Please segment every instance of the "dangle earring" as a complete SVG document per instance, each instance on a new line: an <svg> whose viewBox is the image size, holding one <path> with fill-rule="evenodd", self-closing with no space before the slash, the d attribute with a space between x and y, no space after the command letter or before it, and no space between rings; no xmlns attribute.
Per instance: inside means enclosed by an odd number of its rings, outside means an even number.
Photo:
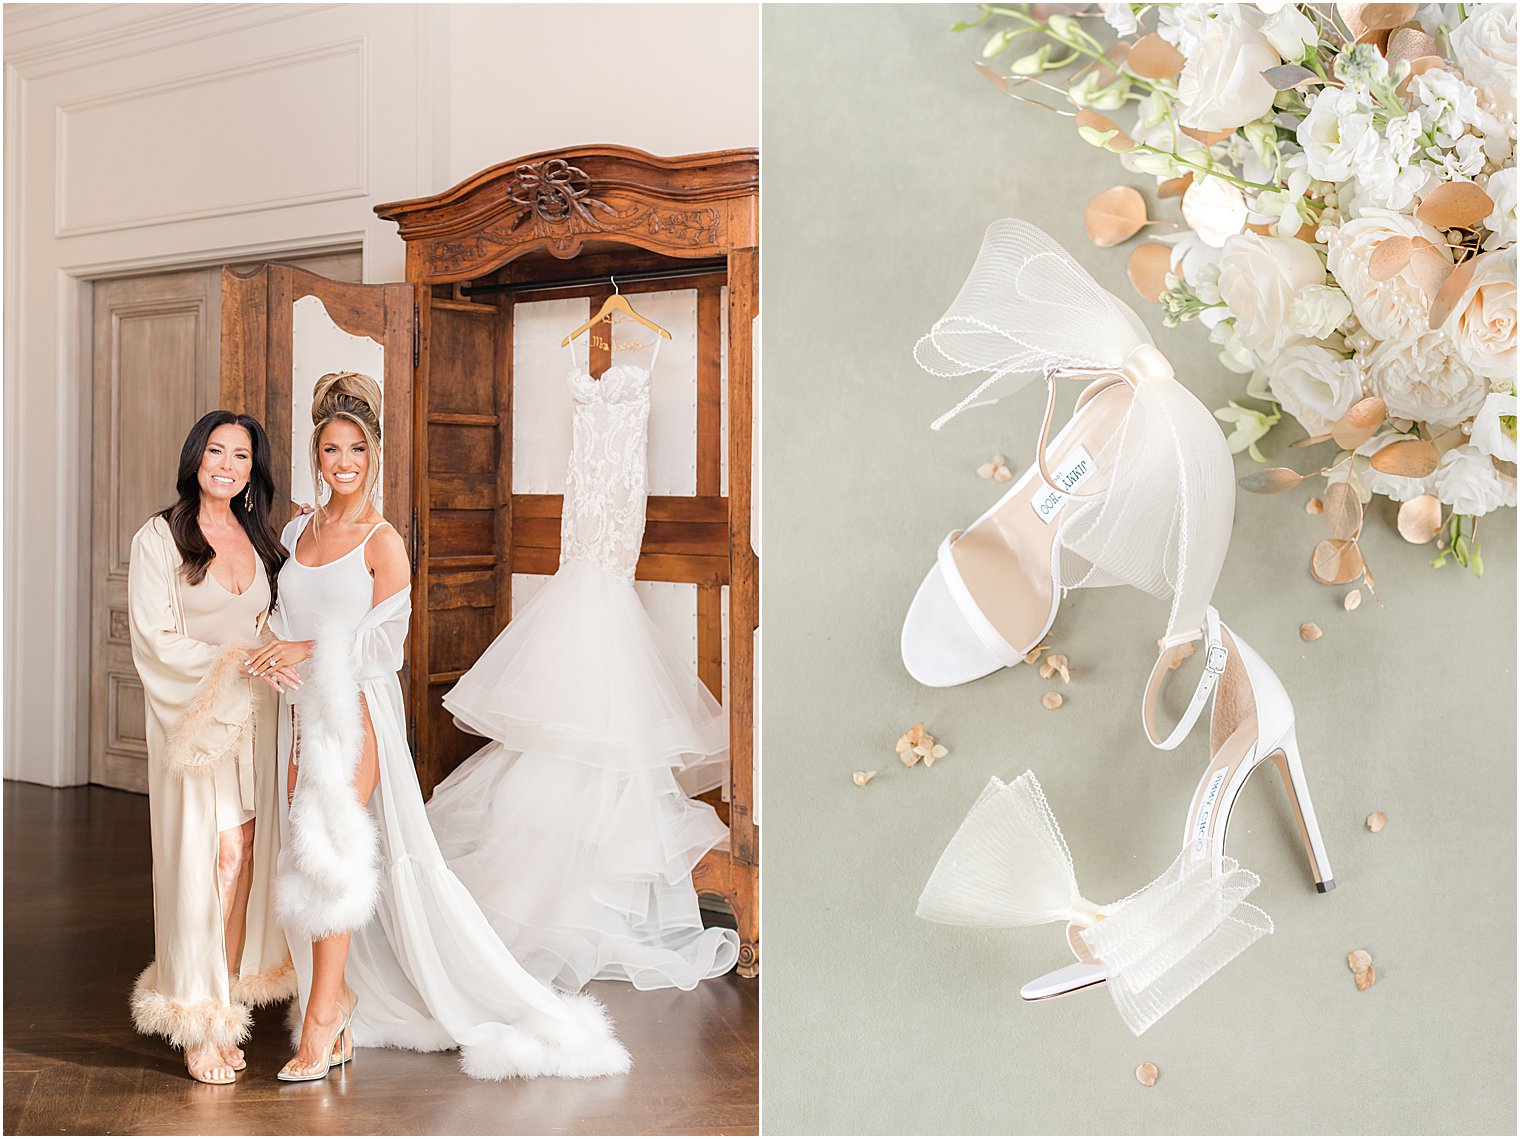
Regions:
<svg viewBox="0 0 1520 1139"><path fill-rule="evenodd" d="M324 478L319 475L317 481L317 495L318 505L324 506L329 488Z"/></svg>
<svg viewBox="0 0 1520 1139"><path fill-rule="evenodd" d="M245 492L245 511L251 513L253 506L251 494L251 481L250 481Z"/></svg>

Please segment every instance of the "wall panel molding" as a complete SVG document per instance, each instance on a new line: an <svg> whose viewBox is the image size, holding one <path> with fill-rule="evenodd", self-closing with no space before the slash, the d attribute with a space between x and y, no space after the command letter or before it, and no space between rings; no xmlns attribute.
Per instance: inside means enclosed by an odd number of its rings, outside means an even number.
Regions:
<svg viewBox="0 0 1520 1139"><path fill-rule="evenodd" d="M136 86L57 105L55 113L55 236L62 238L369 196L369 63L368 36L312 48L276 54L243 64ZM121 160L106 139L121 139L123 150L151 136L164 116L180 115L185 125L166 155L150 199L134 208L120 181L109 177ZM293 163L284 186L265 194L238 196L239 164L253 163L243 174L256 179L263 168L258 159L280 153L275 135L289 130L291 121L302 121L309 131L300 148L316 161ZM323 98L320 114L302 118L291 108L260 111L259 80L267 75L269 92L288 99L290 92L323 89L325 67L350 60L354 66L353 87L345 92L347 103ZM160 201L172 201L177 192L189 204L179 209L154 210ZM317 164L327 164L326 178L310 179ZM227 172L224 181L208 175L210 171ZM214 199L223 189L231 191L221 202ZM198 141L190 133L198 128L205 136ZM123 216L111 217L112 208L123 209ZM248 117L240 124L234 117L241 112Z"/></svg>

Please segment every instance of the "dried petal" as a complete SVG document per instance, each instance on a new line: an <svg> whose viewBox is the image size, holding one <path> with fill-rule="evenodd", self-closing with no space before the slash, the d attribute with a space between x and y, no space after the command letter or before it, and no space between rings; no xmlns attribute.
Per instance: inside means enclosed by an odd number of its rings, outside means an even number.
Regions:
<svg viewBox="0 0 1520 1139"><path fill-rule="evenodd" d="M1005 465L998 465L993 473L993 480L999 483L1005 483L1012 480L1013 476L1011 470Z"/></svg>
<svg viewBox="0 0 1520 1139"><path fill-rule="evenodd" d="M1447 320L1465 292L1473 274L1476 258L1470 258L1457 267L1448 275L1433 299L1428 318L1428 328L1439 329Z"/></svg>
<svg viewBox="0 0 1520 1139"><path fill-rule="evenodd" d="M1423 478L1433 473L1439 462L1439 454L1435 444L1421 439L1404 439L1384 446L1372 455L1370 461L1372 467L1381 472L1402 477Z"/></svg>
<svg viewBox="0 0 1520 1139"><path fill-rule="evenodd" d="M1261 72L1262 77L1276 90L1283 91L1309 83L1318 83L1323 82L1315 72L1303 66L1294 64L1285 64L1268 68Z"/></svg>
<svg viewBox="0 0 1520 1139"><path fill-rule="evenodd" d="M1474 182L1440 182L1424 199L1415 213L1416 217L1438 229L1471 228L1493 212L1494 203L1491 197Z"/></svg>
<svg viewBox="0 0 1520 1139"><path fill-rule="evenodd" d="M1156 191L1158 196L1163 199L1181 196L1192 183L1193 176L1190 172L1179 177L1168 179L1159 184Z"/></svg>
<svg viewBox="0 0 1520 1139"><path fill-rule="evenodd" d="M1333 585L1345 584L1358 578L1363 573L1364 563L1360 551L1355 540L1331 538L1320 541L1315 547L1311 559L1311 575L1322 584Z"/></svg>
<svg viewBox="0 0 1520 1139"><path fill-rule="evenodd" d="M1347 954L1348 966L1353 973L1361 973L1372 966L1372 957L1367 951L1358 949Z"/></svg>
<svg viewBox="0 0 1520 1139"><path fill-rule="evenodd" d="M1064 702L1062 695L1057 691L1053 690L1045 693L1042 697L1041 701L1044 707L1052 710L1060 708Z"/></svg>
<svg viewBox="0 0 1520 1139"><path fill-rule="evenodd" d="M1091 240L1101 247L1110 247L1121 243L1136 234L1147 222L1145 201L1134 187L1116 186L1099 194L1089 203L1084 216L1084 225Z"/></svg>
<svg viewBox="0 0 1520 1139"><path fill-rule="evenodd" d="M1347 483L1343 482L1330 485L1324 493L1324 510L1323 519L1330 537L1335 539L1354 540L1360 533L1363 521L1363 508L1355 490Z"/></svg>
<svg viewBox="0 0 1520 1139"><path fill-rule="evenodd" d="M852 777L855 785L863 787L873 779L877 773L876 771L855 771Z"/></svg>
<svg viewBox="0 0 1520 1139"><path fill-rule="evenodd" d="M1156 1064L1149 1062L1144 1062L1136 1068L1135 1073L1137 1080L1146 1087L1154 1086L1157 1081L1159 1073Z"/></svg>
<svg viewBox="0 0 1520 1139"><path fill-rule="evenodd" d="M1353 611L1360 606L1362 599L1362 595L1359 589L1354 589L1345 596L1343 602L1343 606L1346 611Z"/></svg>
<svg viewBox="0 0 1520 1139"><path fill-rule="evenodd" d="M1386 280L1400 273L1408 264L1413 251L1413 243L1410 237L1400 235L1387 238L1380 242L1373 251L1367 263L1367 272L1369 277L1378 281Z"/></svg>
<svg viewBox="0 0 1520 1139"><path fill-rule="evenodd" d="M1418 496L1401 504L1398 512L1397 525L1398 531L1405 540L1414 544L1423 544L1432 540L1442 529L1442 507L1438 498L1429 494Z"/></svg>
<svg viewBox="0 0 1520 1139"><path fill-rule="evenodd" d="M901 756L902 762L905 767L910 768L914 766L920 761L921 757L915 750L910 750Z"/></svg>
<svg viewBox="0 0 1520 1139"><path fill-rule="evenodd" d="M1173 647L1167 665L1169 670L1177 670L1183 661L1193 656L1195 652L1195 643L1187 642Z"/></svg>
<svg viewBox="0 0 1520 1139"><path fill-rule="evenodd" d="M1048 679L1058 670L1054 663L1054 654L1040 664L1040 677Z"/></svg>
<svg viewBox="0 0 1520 1139"><path fill-rule="evenodd" d="M1064 683L1070 684L1070 675L1067 657L1063 654L1052 654L1047 657L1046 664L1054 672L1059 673Z"/></svg>
<svg viewBox="0 0 1520 1139"><path fill-rule="evenodd" d="M1372 986L1376 980L1376 975L1375 968L1369 965L1365 970L1354 974L1354 979L1356 986L1359 991L1364 991Z"/></svg>
<svg viewBox="0 0 1520 1139"><path fill-rule="evenodd" d="M1008 79L998 71L982 60L974 60L974 65L986 80L999 91L1005 94L1009 93Z"/></svg>
<svg viewBox="0 0 1520 1139"><path fill-rule="evenodd" d="M1158 242L1147 242L1137 246L1131 255L1128 265L1128 276L1136 291L1146 300L1157 301L1167 288L1165 277L1171 272L1171 248Z"/></svg>
<svg viewBox="0 0 1520 1139"><path fill-rule="evenodd" d="M997 466L991 462L985 462L977 468L977 472L978 476L984 479L989 479L993 477Z"/></svg>
<svg viewBox="0 0 1520 1139"><path fill-rule="evenodd" d="M1179 76L1185 64L1185 57L1173 46L1154 32L1140 38L1132 47L1127 57L1125 66L1134 75L1148 79L1168 79Z"/></svg>
<svg viewBox="0 0 1520 1139"><path fill-rule="evenodd" d="M931 750L928 758L933 759L940 759L949 753L947 747L941 744L935 744Z"/></svg>
<svg viewBox="0 0 1520 1139"><path fill-rule="evenodd" d="M1311 515L1318 515L1322 513L1324 509L1324 504L1322 500L1316 497L1311 497L1305 504L1305 512Z"/></svg>
<svg viewBox="0 0 1520 1139"><path fill-rule="evenodd" d="M1303 481L1304 475L1283 467L1274 467L1252 473L1238 479L1238 483L1241 488L1252 493L1263 494L1273 494L1293 488Z"/></svg>
<svg viewBox="0 0 1520 1139"><path fill-rule="evenodd" d="M1331 436L1338 445L1347 450L1354 450L1369 439L1387 419L1387 406L1381 397L1370 396L1356 402L1333 426Z"/></svg>
<svg viewBox="0 0 1520 1139"><path fill-rule="evenodd" d="M1313 623L1305 623L1300 626L1300 634L1302 641L1309 642L1317 641L1323 634L1319 627Z"/></svg>
<svg viewBox="0 0 1520 1139"><path fill-rule="evenodd" d="M1023 657L1024 664L1033 664L1045 650L1049 649L1050 645L1046 643L1029 650Z"/></svg>
<svg viewBox="0 0 1520 1139"><path fill-rule="evenodd" d="M1433 244L1423 237L1412 238L1413 249L1408 272L1422 292L1431 297L1437 295L1448 276L1454 271L1454 264L1443 248Z"/></svg>
<svg viewBox="0 0 1520 1139"><path fill-rule="evenodd" d="M1370 813L1367 817L1366 822L1367 829L1374 833L1380 832L1386 826L1386 816L1384 812L1378 811Z"/></svg>

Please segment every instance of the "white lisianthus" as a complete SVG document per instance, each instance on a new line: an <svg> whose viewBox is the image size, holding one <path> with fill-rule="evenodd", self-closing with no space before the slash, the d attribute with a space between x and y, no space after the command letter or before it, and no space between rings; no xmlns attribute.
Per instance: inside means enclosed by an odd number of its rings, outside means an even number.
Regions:
<svg viewBox="0 0 1520 1139"><path fill-rule="evenodd" d="M1233 130L1268 113L1276 93L1260 72L1281 62L1277 52L1260 32L1261 12L1242 6L1225 4L1210 14L1191 49L1182 49L1187 61L1178 79L1179 119L1183 124L1205 131Z"/></svg>
<svg viewBox="0 0 1520 1139"><path fill-rule="evenodd" d="M1234 373L1244 375L1253 375L1259 370L1259 362L1254 353L1243 344L1233 321L1222 321L1215 324L1210 330L1210 340L1221 347L1220 362L1228 370Z"/></svg>
<svg viewBox="0 0 1520 1139"><path fill-rule="evenodd" d="M1457 513L1476 516L1485 514L1497 507L1514 504L1515 481L1501 476L1487 455L1471 443L1446 451L1433 477L1434 494Z"/></svg>
<svg viewBox="0 0 1520 1139"><path fill-rule="evenodd" d="M1494 209L1484 221L1484 225L1490 232L1483 244L1484 251L1500 249L1513 244L1516 240L1517 220L1517 171L1515 166L1509 166L1495 172L1488 179L1484 188L1494 203Z"/></svg>
<svg viewBox="0 0 1520 1139"><path fill-rule="evenodd" d="M1297 127L1297 139L1304 153L1309 173L1317 180L1325 182L1343 182L1354 175L1360 166L1372 159L1380 143L1373 122L1371 108L1350 91L1338 88L1324 88L1316 97L1307 115Z"/></svg>
<svg viewBox="0 0 1520 1139"><path fill-rule="evenodd" d="M1422 237L1440 250L1442 256L1452 259L1443 235L1431 226L1411 216L1387 210L1369 209L1363 216L1347 222L1328 236L1328 265L1331 273L1351 302L1354 312L1366 331L1379 340L1404 340L1426 327L1430 300L1408 268L1381 281L1371 279L1368 270L1369 259L1378 245L1392 236Z"/></svg>
<svg viewBox="0 0 1520 1139"><path fill-rule="evenodd" d="M1450 36L1451 48L1464 77L1480 91L1495 113L1514 119L1516 112L1517 40L1515 6L1506 2L1473 5L1472 15L1457 26Z"/></svg>
<svg viewBox="0 0 1520 1139"><path fill-rule="evenodd" d="M1113 3L1105 2L1100 5L1104 21L1121 37L1134 34L1139 28L1131 3Z"/></svg>
<svg viewBox="0 0 1520 1139"><path fill-rule="evenodd" d="M1295 238L1264 237L1250 232L1231 237L1224 245L1220 261L1219 294L1236 319L1235 331L1243 344L1267 363L1289 338L1288 315L1293 298L1310 287L1325 284L1325 269L1313 247Z"/></svg>
<svg viewBox="0 0 1520 1139"><path fill-rule="evenodd" d="M1426 332L1411 340L1387 340L1377 345L1365 359L1364 368L1371 387L1385 402L1390 416L1444 427L1454 425L1476 413L1487 393L1487 385L1457 354L1454 345L1443 332Z"/></svg>
<svg viewBox="0 0 1520 1139"><path fill-rule="evenodd" d="M1369 458L1385 446L1412 437L1391 427L1387 427L1355 449L1351 465L1366 464L1359 475L1369 494L1381 494L1396 502L1408 501L1421 495L1434 493L1434 482L1433 475L1417 478L1394 475L1379 471L1371 467Z"/></svg>
<svg viewBox="0 0 1520 1139"><path fill-rule="evenodd" d="M1492 458L1511 463L1517 463L1517 411L1517 398L1513 392L1490 392L1473 421L1470 439L1473 446Z"/></svg>
<svg viewBox="0 0 1520 1139"><path fill-rule="evenodd" d="M1330 336L1352 313L1352 304L1341 289L1331 286L1319 285L1306 288L1292 299L1288 313L1288 323L1291 331L1299 335L1321 340Z"/></svg>
<svg viewBox="0 0 1520 1139"><path fill-rule="evenodd" d="M1516 374L1516 250L1512 247L1501 251L1480 254L1474 259L1472 277L1443 327L1462 360L1479 375L1501 380L1513 380Z"/></svg>
<svg viewBox="0 0 1520 1139"><path fill-rule="evenodd" d="M1161 5L1158 10L1157 34L1174 47L1185 57L1192 55L1197 49L1198 44L1211 15L1211 7L1204 4Z"/></svg>
<svg viewBox="0 0 1520 1139"><path fill-rule="evenodd" d="M1326 433L1362 394L1358 371L1347 358L1319 344L1304 339L1286 345L1268 365L1267 371L1270 388L1276 401L1314 435Z"/></svg>
<svg viewBox="0 0 1520 1139"><path fill-rule="evenodd" d="M1262 34L1286 61L1298 63L1302 62L1310 46L1318 44L1319 34L1315 24L1294 4L1282 4L1275 7L1261 25Z"/></svg>

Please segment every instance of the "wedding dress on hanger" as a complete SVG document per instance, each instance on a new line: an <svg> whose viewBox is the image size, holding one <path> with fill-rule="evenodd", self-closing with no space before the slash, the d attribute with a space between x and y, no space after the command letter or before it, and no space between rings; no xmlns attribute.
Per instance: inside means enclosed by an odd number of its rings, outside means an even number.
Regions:
<svg viewBox="0 0 1520 1139"><path fill-rule="evenodd" d="M722 785L728 766L727 713L662 637L632 585L645 525L650 384L659 342L646 368L618 362L596 379L574 359L567 381L574 404L558 571L522 608L442 701L461 727L493 740L439 784L426 808L449 867L465 884L505 943L532 976L575 991L592 979L624 979L640 989L688 988L734 967L739 939L731 929L703 928L690 873L703 855L727 840L727 830L710 806L691 797Z"/></svg>

